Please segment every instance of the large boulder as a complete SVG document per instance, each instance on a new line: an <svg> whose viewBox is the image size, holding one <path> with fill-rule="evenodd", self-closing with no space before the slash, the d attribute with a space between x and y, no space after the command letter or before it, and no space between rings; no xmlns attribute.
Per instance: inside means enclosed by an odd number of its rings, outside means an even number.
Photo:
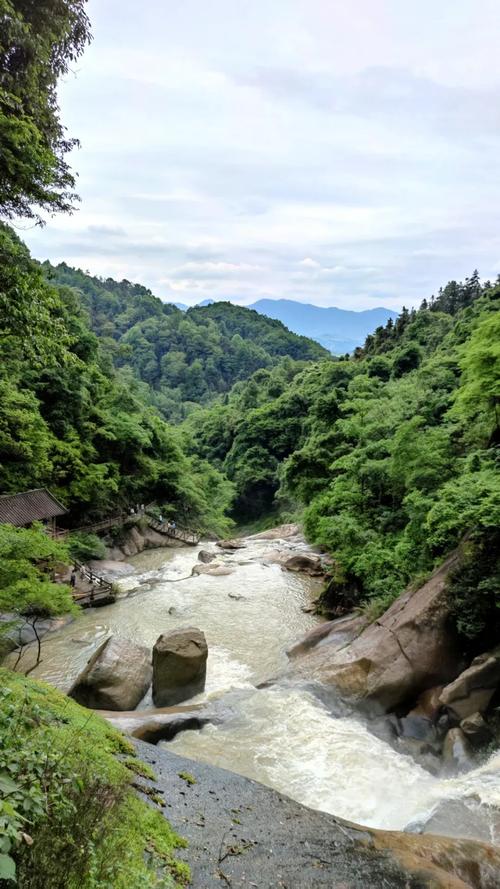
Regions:
<svg viewBox="0 0 500 889"><path fill-rule="evenodd" d="M204 633L196 627L184 627L161 635L155 644L153 650L153 700L156 706L170 706L186 700L203 691L205 686L208 649Z"/></svg>
<svg viewBox="0 0 500 889"><path fill-rule="evenodd" d="M291 571L305 573L314 576L321 576L325 573L321 557L315 553L303 553L285 556L280 561L282 568Z"/></svg>
<svg viewBox="0 0 500 889"><path fill-rule="evenodd" d="M496 690L500 684L500 647L490 652L485 653L475 658L469 667L465 670L452 682L444 688L440 696L440 703L444 706L458 719L463 719L477 712L482 713L486 710Z"/></svg>
<svg viewBox="0 0 500 889"><path fill-rule="evenodd" d="M226 539L217 541L217 546L224 550L232 551L241 549L246 547L246 544L241 540L236 538L234 539Z"/></svg>
<svg viewBox="0 0 500 889"><path fill-rule="evenodd" d="M309 652L294 662L294 671L305 677L334 687L341 698L371 711L387 711L400 704L416 698L424 689L449 681L459 671L461 664L458 642L450 629L446 589L447 578L458 562L458 554L454 552L420 589L403 593L382 616L369 626L348 644L328 646L328 635Z"/></svg>
<svg viewBox="0 0 500 889"><path fill-rule="evenodd" d="M216 554L207 550L200 550L198 554L198 560L203 563L207 564L211 562L216 558Z"/></svg>
<svg viewBox="0 0 500 889"><path fill-rule="evenodd" d="M81 704L89 708L119 711L134 709L142 699L150 685L152 677L151 654L147 648L118 637L110 636L100 645L76 680L68 694Z"/></svg>
<svg viewBox="0 0 500 889"><path fill-rule="evenodd" d="M248 539L253 540L268 540L289 539L300 535L300 527L296 524L285 524L272 529L271 529L251 535Z"/></svg>

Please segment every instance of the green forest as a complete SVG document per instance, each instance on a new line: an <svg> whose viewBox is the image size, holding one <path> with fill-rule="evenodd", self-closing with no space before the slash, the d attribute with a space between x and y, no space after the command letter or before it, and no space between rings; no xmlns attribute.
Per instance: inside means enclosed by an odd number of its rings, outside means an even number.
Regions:
<svg viewBox="0 0 500 889"><path fill-rule="evenodd" d="M373 616L385 609L409 582L420 579L468 534L474 570L468 586L456 591L458 625L466 636L478 636L488 628L494 638L499 615L498 527L500 518L500 488L498 470L500 435L500 283L481 283L476 272L463 283L451 282L417 310L403 310L396 322L376 330L351 358L310 363L306 368L288 358L275 368L257 371L246 383L237 384L224 402L193 413L185 424L195 453L221 470L237 488L233 509L237 520L257 519L270 512L303 519L306 536L332 555L332 580L322 600L327 611L339 614L363 602L370 605Z"/></svg>
<svg viewBox="0 0 500 889"><path fill-rule="evenodd" d="M99 339L100 348L126 383L133 378L148 385L141 390L143 399L154 405L166 419L178 421L186 417L194 405L211 401L215 395L228 392L237 381L245 380L258 369L273 367L284 356L306 361L325 357L330 354L318 343L290 332L279 322L227 302L181 311L172 304L166 304L141 285L91 277L62 263L55 267L46 262L42 267L47 279L58 286L65 285L75 291L91 328Z"/></svg>

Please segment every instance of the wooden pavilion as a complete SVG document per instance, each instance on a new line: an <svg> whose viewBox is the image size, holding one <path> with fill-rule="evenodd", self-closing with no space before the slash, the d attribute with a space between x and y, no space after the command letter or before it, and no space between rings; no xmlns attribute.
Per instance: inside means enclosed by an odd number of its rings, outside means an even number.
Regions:
<svg viewBox="0 0 500 889"><path fill-rule="evenodd" d="M39 488L15 494L0 495L0 524L11 524L17 527L26 527L37 521L42 521L54 536L56 532L56 520L58 516L65 515L69 512L46 488Z"/></svg>

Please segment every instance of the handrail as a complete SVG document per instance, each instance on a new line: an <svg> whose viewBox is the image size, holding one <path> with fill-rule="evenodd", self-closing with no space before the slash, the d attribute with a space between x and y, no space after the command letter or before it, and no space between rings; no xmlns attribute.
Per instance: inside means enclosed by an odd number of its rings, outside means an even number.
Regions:
<svg viewBox="0 0 500 889"><path fill-rule="evenodd" d="M194 545L198 543L200 539L200 535L191 530L178 527L173 528L169 522L161 522L150 514L146 513L147 522L150 527L166 536Z"/></svg>
<svg viewBox="0 0 500 889"><path fill-rule="evenodd" d="M75 560L74 566L78 570L92 583L104 588L107 590L112 590L112 584L105 580L100 576L96 574L87 566Z"/></svg>

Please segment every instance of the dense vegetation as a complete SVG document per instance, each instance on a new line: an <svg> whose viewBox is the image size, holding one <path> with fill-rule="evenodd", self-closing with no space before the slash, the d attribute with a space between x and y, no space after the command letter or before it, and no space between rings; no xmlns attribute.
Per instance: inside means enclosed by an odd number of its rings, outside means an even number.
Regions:
<svg viewBox="0 0 500 889"><path fill-rule="evenodd" d="M27 250L10 228L0 224L0 249L3 259L0 269L0 296L4 310L2 317L3 359L0 368L0 491L11 492L47 485L71 510L73 523L115 512L120 505L155 500L171 504L181 522L223 529L223 515L231 496L231 486L217 471L198 458L186 456L179 432L167 425L153 406L144 403L139 383L119 377L95 335L90 331L86 314L73 290L49 285L37 264L31 260Z"/></svg>
<svg viewBox="0 0 500 889"><path fill-rule="evenodd" d="M141 776L152 777L149 768L137 760L134 747L106 722L47 685L1 670L0 675L0 736L2 740L2 759L0 769L0 884L7 886L17 885L21 889L157 889L185 885L188 877L188 867L175 859L175 849L184 844L173 832L160 809L166 802L156 797L149 806L137 797L131 785L141 784Z"/></svg>
<svg viewBox="0 0 500 889"><path fill-rule="evenodd" d="M141 390L141 396L159 409L166 419L179 420L186 416L195 404L208 402L215 396L229 391L235 382L246 379L259 368L273 367L284 355L299 360L311 360L329 356L326 350L312 340L291 333L279 322L263 316L254 311L225 303L193 308L184 313L171 304L165 304L144 287L125 281L103 280L73 269L62 263L56 267L44 262L44 272L52 283L72 288L81 306L85 309L92 330L98 337L101 350L110 360L125 383L134 378L146 384Z"/></svg>
<svg viewBox="0 0 500 889"><path fill-rule="evenodd" d="M84 0L0 0L0 207L3 216L9 218L19 215L40 220L39 211L69 210L74 202L74 178L65 160L65 155L76 143L76 139L68 139L59 117L56 89L58 79L80 55L90 38L89 25L84 9Z"/></svg>
<svg viewBox="0 0 500 889"><path fill-rule="evenodd" d="M408 582L424 574L468 533L483 554L481 575L460 592L462 604L456 615L461 632L475 637L488 630L493 638L498 627L499 592L497 551L487 549L500 519L500 488L497 463L500 432L500 317L498 307L500 284L481 286L476 273L463 284L451 283L434 300L378 329L352 359L311 364L305 369L289 360L272 369L258 371L247 383L236 385L226 402L193 414L186 424L196 452L226 473L236 486L235 516L242 521L250 514L255 518L278 505L284 511L302 513L308 539L325 547L334 559L333 578L324 601L327 608L336 613L363 601L372 603L372 614L386 607ZM475 590L481 582L481 605Z"/></svg>

